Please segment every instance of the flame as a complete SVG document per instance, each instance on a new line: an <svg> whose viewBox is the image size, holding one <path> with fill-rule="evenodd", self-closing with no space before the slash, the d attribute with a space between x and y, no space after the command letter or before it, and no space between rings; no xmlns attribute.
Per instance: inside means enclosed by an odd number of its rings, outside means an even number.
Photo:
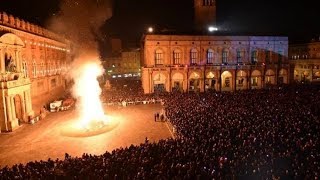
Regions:
<svg viewBox="0 0 320 180"><path fill-rule="evenodd" d="M78 72L77 78L75 78L75 84L74 91L78 99L78 106L80 114L80 125L84 128L88 128L93 122L93 124L101 122L103 123L106 118L101 101L100 100L101 89L98 82L97 78L103 74L103 69L99 63L91 61L93 62L88 62L82 65Z"/></svg>

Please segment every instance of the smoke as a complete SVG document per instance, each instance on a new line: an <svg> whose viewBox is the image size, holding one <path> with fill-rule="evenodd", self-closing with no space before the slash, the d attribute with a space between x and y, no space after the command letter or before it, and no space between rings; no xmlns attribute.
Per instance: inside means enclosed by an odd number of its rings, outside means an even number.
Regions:
<svg viewBox="0 0 320 180"><path fill-rule="evenodd" d="M99 99L99 95L101 92L97 79L103 72L103 68L100 61L98 47L98 41L100 37L100 28L106 20L112 16L112 4L111 0L60 0L60 7L58 13L54 14L52 18L48 22L47 28L59 34L63 34L68 39L69 39L74 47L72 50L74 58L71 67L71 71L67 73L74 80L73 95L79 100L81 105L80 111L84 111L89 108L90 104L85 104L89 93L98 96L90 99ZM93 82L97 82L92 84L90 88L88 83L92 83ZM94 104L98 104L101 102L91 103ZM89 68L94 67L96 68Z"/></svg>
<svg viewBox="0 0 320 180"><path fill-rule="evenodd" d="M58 13L54 14L47 24L48 24L48 28L60 34L63 34L69 39L76 45L76 54L78 55L91 53L96 54L98 49L97 44L97 39L99 39L100 32L99 29L107 19L109 19L112 15L112 4L111 0L60 0L60 7Z"/></svg>

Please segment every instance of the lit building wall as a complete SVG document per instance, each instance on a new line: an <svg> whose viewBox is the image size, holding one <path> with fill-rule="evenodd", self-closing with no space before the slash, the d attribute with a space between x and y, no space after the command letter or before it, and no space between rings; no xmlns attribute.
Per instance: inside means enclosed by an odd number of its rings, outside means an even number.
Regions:
<svg viewBox="0 0 320 180"><path fill-rule="evenodd" d="M292 66L293 71L292 74L291 79L297 82L320 82L320 41L313 41L313 42L301 44L293 44L289 46L289 53L290 63Z"/></svg>
<svg viewBox="0 0 320 180"><path fill-rule="evenodd" d="M288 60L288 37L256 36L202 36L180 35L145 35L143 39L142 47L143 51L142 70L142 83L145 93L152 93L156 91L170 91L177 90L186 92L191 91L201 92L209 90L222 91L232 91L244 89L256 89L263 88L269 85L275 85L281 83L289 83L288 75L290 70Z"/></svg>
<svg viewBox="0 0 320 180"><path fill-rule="evenodd" d="M71 58L70 52L71 44L68 40L43 28L2 12L0 14L0 49L1 71L0 80L2 84L1 88L2 94L2 99L1 103L5 110L0 113L0 119L2 120L1 127L2 131L9 131L16 128L20 123L27 122L29 117L39 114L41 106L62 95L65 87L66 76L64 75L67 71Z"/></svg>
<svg viewBox="0 0 320 180"><path fill-rule="evenodd" d="M112 78L112 77L116 78L121 77L121 78L125 77L129 77L138 76L141 70L140 67L140 49L131 49L133 50L129 50L121 52L121 55L117 57L113 57L105 58L103 62L103 65L106 70L107 75Z"/></svg>

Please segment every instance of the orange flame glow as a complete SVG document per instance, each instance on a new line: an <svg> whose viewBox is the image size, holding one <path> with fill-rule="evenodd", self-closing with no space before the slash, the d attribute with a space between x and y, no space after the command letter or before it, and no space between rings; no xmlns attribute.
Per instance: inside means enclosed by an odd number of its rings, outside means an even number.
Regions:
<svg viewBox="0 0 320 180"><path fill-rule="evenodd" d="M81 66L80 70L75 81L74 93L78 98L78 106L80 113L80 120L81 126L85 128L89 128L92 123L95 124L99 122L103 122L106 118L101 101L100 100L101 89L98 82L97 78L103 74L103 69L100 65L95 62L89 62Z"/></svg>

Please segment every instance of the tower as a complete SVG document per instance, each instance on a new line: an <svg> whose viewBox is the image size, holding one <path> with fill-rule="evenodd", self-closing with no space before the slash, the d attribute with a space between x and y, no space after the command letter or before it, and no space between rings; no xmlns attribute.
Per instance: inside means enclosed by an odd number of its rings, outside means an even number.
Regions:
<svg viewBox="0 0 320 180"><path fill-rule="evenodd" d="M216 0L194 0L194 22L196 30L200 30L199 31L206 29L209 25L213 25L213 27L216 23Z"/></svg>

